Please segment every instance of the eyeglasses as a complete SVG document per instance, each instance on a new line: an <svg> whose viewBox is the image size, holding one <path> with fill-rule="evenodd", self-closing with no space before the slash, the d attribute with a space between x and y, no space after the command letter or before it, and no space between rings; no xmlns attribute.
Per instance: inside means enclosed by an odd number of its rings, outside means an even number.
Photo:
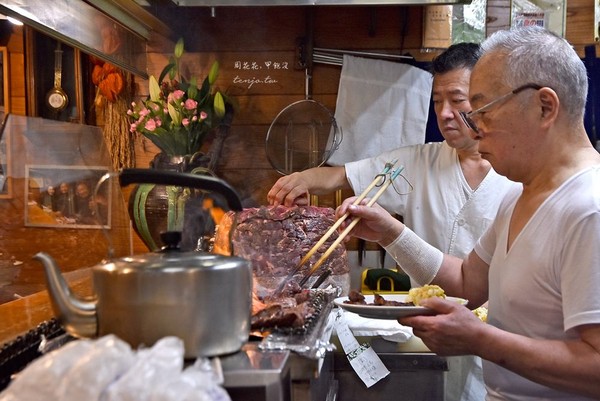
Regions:
<svg viewBox="0 0 600 401"><path fill-rule="evenodd" d="M527 89L533 89L538 90L542 88L539 84L529 83L519 87L504 95L477 109L468 113L461 111L459 113L464 123L471 129L476 132L480 132L475 122L473 121L472 116L482 112L494 105L502 101Z"/></svg>

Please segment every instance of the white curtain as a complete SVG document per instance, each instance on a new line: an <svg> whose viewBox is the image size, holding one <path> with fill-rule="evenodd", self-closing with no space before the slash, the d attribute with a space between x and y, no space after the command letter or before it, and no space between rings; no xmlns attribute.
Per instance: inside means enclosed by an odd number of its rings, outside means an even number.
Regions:
<svg viewBox="0 0 600 401"><path fill-rule="evenodd" d="M374 156L388 150L403 146L423 143L425 139L425 130L428 116L432 85L432 77L429 72L410 65L396 62L344 55L335 113L336 122L343 132L343 139L337 150L333 152L327 163L333 165L342 165L347 162Z"/></svg>

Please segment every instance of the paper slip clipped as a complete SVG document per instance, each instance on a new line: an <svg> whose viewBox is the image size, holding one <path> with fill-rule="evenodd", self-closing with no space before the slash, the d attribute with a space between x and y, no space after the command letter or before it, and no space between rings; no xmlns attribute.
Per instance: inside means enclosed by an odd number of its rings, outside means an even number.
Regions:
<svg viewBox="0 0 600 401"><path fill-rule="evenodd" d="M379 357L368 343L359 344L350 329L344 318L344 310L338 309L335 316L334 326L336 330L339 341L353 369L369 389L372 386L380 380L389 375L390 371L385 366Z"/></svg>

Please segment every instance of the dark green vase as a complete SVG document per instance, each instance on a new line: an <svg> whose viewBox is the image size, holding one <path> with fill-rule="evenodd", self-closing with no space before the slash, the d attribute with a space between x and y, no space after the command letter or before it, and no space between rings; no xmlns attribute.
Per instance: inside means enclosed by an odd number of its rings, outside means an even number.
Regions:
<svg viewBox="0 0 600 401"><path fill-rule="evenodd" d="M163 245L160 238L161 232L172 231L182 232L181 250L207 250L206 240L213 236L215 223L210 216L210 212L203 207L207 194L200 191L193 191L188 188L173 186L166 186L151 184L137 184L133 189L129 198L129 212L134 229L149 250L158 251ZM150 168L180 172L215 175L207 168L210 158L201 152L193 155L174 156L170 157L163 153L158 153L150 163Z"/></svg>

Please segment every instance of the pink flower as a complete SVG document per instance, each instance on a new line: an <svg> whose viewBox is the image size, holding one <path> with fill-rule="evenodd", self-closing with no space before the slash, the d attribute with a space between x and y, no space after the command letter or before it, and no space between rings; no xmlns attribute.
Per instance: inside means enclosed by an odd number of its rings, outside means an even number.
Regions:
<svg viewBox="0 0 600 401"><path fill-rule="evenodd" d="M147 130L153 132L156 128L156 122L153 120L151 119L147 121L144 127Z"/></svg>
<svg viewBox="0 0 600 401"><path fill-rule="evenodd" d="M182 124L184 127L188 127L188 126L190 122L188 118L183 118L182 120Z"/></svg>
<svg viewBox="0 0 600 401"><path fill-rule="evenodd" d="M181 90L176 90L168 94L167 101L169 103L173 102L174 101L176 102L183 98L185 94L186 93Z"/></svg>
<svg viewBox="0 0 600 401"><path fill-rule="evenodd" d="M148 109L144 108L145 109L140 110L140 117L144 117L148 115L150 111Z"/></svg>
<svg viewBox="0 0 600 401"><path fill-rule="evenodd" d="M172 93L174 101L175 100L179 100L182 99L185 94L185 92L181 90L176 90Z"/></svg>
<svg viewBox="0 0 600 401"><path fill-rule="evenodd" d="M135 133L137 129L137 125L136 123L132 123L130 126L130 131L131 133Z"/></svg>
<svg viewBox="0 0 600 401"><path fill-rule="evenodd" d="M206 112L202 111L200 114L200 119L203 120L207 118L208 116Z"/></svg>
<svg viewBox="0 0 600 401"><path fill-rule="evenodd" d="M192 99L187 99L184 104L185 109L190 110L195 110L197 106L198 102Z"/></svg>

